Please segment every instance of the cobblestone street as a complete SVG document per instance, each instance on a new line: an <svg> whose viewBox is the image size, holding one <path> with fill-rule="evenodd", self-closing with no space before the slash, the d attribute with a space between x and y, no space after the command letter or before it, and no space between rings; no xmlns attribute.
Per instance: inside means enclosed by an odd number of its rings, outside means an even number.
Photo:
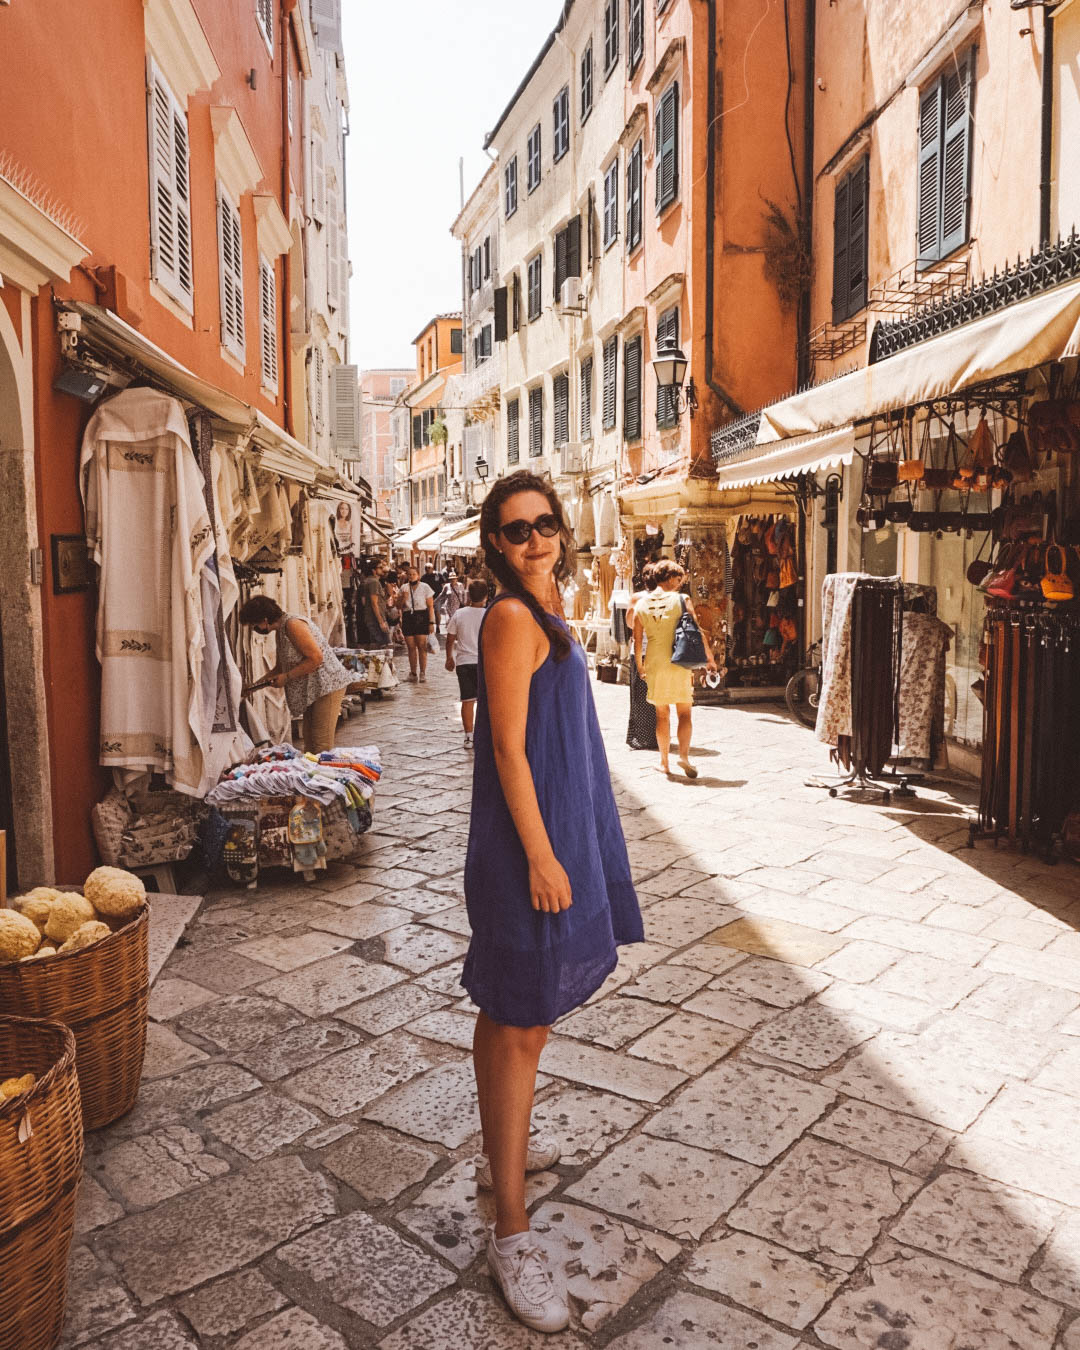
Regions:
<svg viewBox="0 0 1080 1350"><path fill-rule="evenodd" d="M144 1088L131 1115L88 1139L65 1344L105 1350L341 1350L488 1350L539 1347L909 1350L1080 1350L1080 1175L1076 1124L1080 1095L1080 901L1077 872L986 845L969 852L962 803L936 792L889 808L832 799L803 780L828 769L825 747L771 706L696 711L698 781L663 780L652 756L624 748L627 689L594 684L647 929L594 1000L558 1024L543 1057L534 1122L563 1143L562 1164L531 1179L532 1214L572 1295L572 1330L548 1339L513 1322L486 1273L483 1249L491 1209L472 1181L478 1127L469 1054L474 1011L457 982L468 931L461 889L472 764L458 728L453 679L434 661L430 678L346 723L339 740L380 746L386 768L358 866L334 866L312 886L283 876L246 891L210 895L154 986Z"/></svg>

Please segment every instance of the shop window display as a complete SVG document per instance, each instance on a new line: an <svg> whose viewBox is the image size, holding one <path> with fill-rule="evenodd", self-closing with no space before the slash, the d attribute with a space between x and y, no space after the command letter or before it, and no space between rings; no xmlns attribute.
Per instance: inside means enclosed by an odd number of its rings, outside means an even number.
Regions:
<svg viewBox="0 0 1080 1350"><path fill-rule="evenodd" d="M743 515L734 523L731 550L731 608L728 645L728 685L784 684L793 669L798 651L799 603L798 594L800 569L795 521L785 513L759 516Z"/></svg>
<svg viewBox="0 0 1080 1350"><path fill-rule="evenodd" d="M684 526L679 531L673 550L675 559L687 572L689 594L695 608L699 624L707 635L721 665L728 640L728 597L727 593L728 553L726 533L723 527Z"/></svg>

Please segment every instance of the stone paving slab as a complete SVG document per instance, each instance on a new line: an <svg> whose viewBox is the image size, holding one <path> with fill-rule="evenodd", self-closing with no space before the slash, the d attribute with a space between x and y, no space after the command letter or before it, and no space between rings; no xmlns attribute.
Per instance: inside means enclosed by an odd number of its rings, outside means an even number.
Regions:
<svg viewBox="0 0 1080 1350"><path fill-rule="evenodd" d="M127 1117L88 1137L64 1345L100 1350L560 1350L658 1350L1080 1350L1080 1165L1075 1146L1080 1058L1080 889L1076 871L1001 850L966 849L967 790L926 786L905 810L831 800L804 781L825 769L822 747L772 707L697 709L700 779L662 781L650 756L625 748L626 689L595 687L643 908L647 942L621 949L619 965L587 1003L560 1021L545 1050L532 1124L562 1143L561 1162L528 1183L534 1226L572 1300L572 1329L547 1339L511 1320L483 1259L493 1198L477 1190L472 1159L481 1142L469 1052L476 1011L459 982L468 928L462 885L471 756L461 748L451 677L435 669L427 686L407 687L342 732L380 745L386 764L371 831L354 863L336 864L309 886L285 872L263 876L257 889L209 893L156 983L141 1098Z"/></svg>

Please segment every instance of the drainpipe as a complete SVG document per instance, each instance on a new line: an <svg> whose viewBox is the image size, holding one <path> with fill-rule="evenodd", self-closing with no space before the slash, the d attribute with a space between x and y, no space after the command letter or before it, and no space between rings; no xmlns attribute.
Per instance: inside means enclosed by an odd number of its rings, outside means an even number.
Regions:
<svg viewBox="0 0 1080 1350"><path fill-rule="evenodd" d="M1042 63L1040 222L1040 245L1044 248L1050 244L1052 205L1053 143L1054 28L1054 13L1050 10L1044 10L1044 33Z"/></svg>
<svg viewBox="0 0 1080 1350"><path fill-rule="evenodd" d="M283 215L290 224L290 179L291 139L288 122L289 56L288 32L290 11L295 7L295 0L289 0L280 7L281 54L282 70L281 99L282 159L281 196ZM288 433L295 436L294 413L291 387L292 369L291 334L292 252L291 245L283 258L284 319L282 351L282 394L285 428ZM299 107L296 115L299 121Z"/></svg>
<svg viewBox="0 0 1080 1350"><path fill-rule="evenodd" d="M804 217L800 224L807 256L811 256L814 195L815 77L816 42L816 0L806 0L804 39L804 63L805 77L804 100L804 163L803 167L804 189ZM797 321L797 383L800 388L809 378L809 336L811 324L811 294L808 287L800 299Z"/></svg>
<svg viewBox="0 0 1080 1350"><path fill-rule="evenodd" d="M717 112L716 108L717 52L716 30L717 24L717 0L707 0L708 44L708 75L707 114L708 120L706 186L705 311L705 379L710 389L736 418L744 411L737 402L714 377L714 336L716 169L715 144Z"/></svg>

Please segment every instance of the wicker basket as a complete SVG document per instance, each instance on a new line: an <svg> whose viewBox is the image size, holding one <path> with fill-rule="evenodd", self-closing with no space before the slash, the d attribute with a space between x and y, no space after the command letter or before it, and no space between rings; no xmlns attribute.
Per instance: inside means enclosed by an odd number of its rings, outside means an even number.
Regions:
<svg viewBox="0 0 1080 1350"><path fill-rule="evenodd" d="M65 1313L68 1254L72 1237L77 1191L82 1172L83 1137L73 1035L62 1023L0 1016L0 1080L33 1072L38 1080L30 1091L0 1104L0 1350L51 1350L60 1339Z"/></svg>
<svg viewBox="0 0 1080 1350"><path fill-rule="evenodd" d="M144 905L140 913L106 938L84 949L37 960L0 966L0 1007L22 1017L51 1017L68 1024L75 1036L77 1049L76 1062L86 1131L98 1129L129 1112L137 1099L145 1050L149 991L149 907Z"/></svg>

